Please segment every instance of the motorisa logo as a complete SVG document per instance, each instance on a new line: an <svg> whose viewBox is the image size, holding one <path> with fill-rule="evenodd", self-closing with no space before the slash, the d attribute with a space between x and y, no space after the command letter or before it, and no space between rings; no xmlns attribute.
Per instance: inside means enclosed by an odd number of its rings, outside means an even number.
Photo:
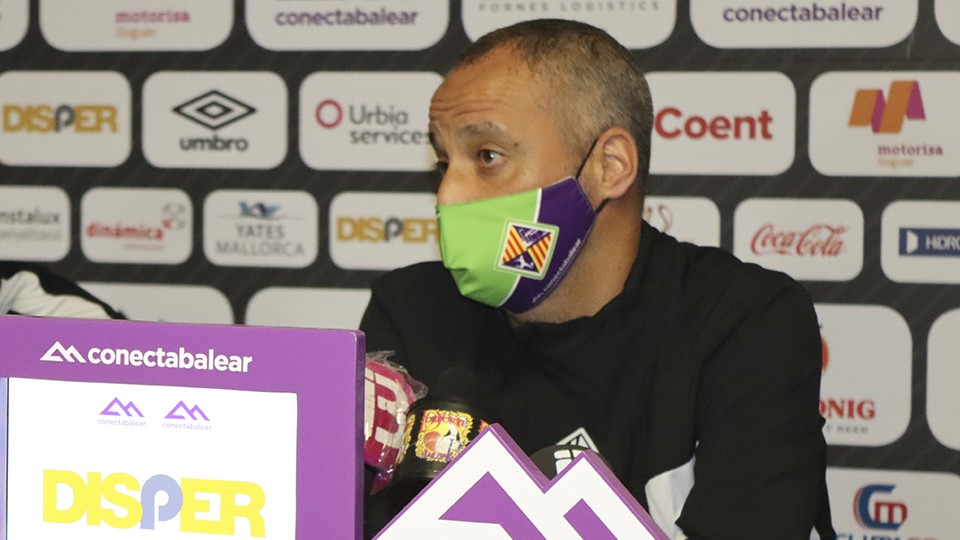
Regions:
<svg viewBox="0 0 960 540"><path fill-rule="evenodd" d="M960 495L960 476L948 473L908 472L884 470L827 468L827 479L833 524L839 540L943 540L955 537L960 524L952 498Z"/></svg>
<svg viewBox="0 0 960 540"><path fill-rule="evenodd" d="M28 0L2 0L0 3L0 51L8 50L21 42L27 31L29 15L29 5Z"/></svg>
<svg viewBox="0 0 960 540"><path fill-rule="evenodd" d="M498 424L485 429L409 504L375 538L382 540L404 539L425 537L462 538L627 538L639 540L668 540L666 536L599 458L585 449L553 480L548 481Z"/></svg>
<svg viewBox="0 0 960 540"><path fill-rule="evenodd" d="M84 254L89 260L96 262L127 263L177 264L184 262L192 252L193 210L189 197L180 189L158 188L94 188L85 193L81 201L81 247Z"/></svg>
<svg viewBox="0 0 960 540"><path fill-rule="evenodd" d="M960 364L956 360L957 351L960 350L960 309L953 309L943 314L936 319L931 327L927 344L926 419L934 436L942 445L960 451L960 394L955 390L960 382Z"/></svg>
<svg viewBox="0 0 960 540"><path fill-rule="evenodd" d="M673 31L676 19L676 0L637 0L626 2L601 2L574 0L557 0L531 3L520 0L480 0L463 3L463 24L469 38L474 42L488 32L523 21L539 18L555 18L581 21L604 29L627 48L638 49L653 47L665 41Z"/></svg>
<svg viewBox="0 0 960 540"><path fill-rule="evenodd" d="M888 278L894 281L908 283L938 283L955 284L960 283L960 202L946 201L895 201L884 209L881 220L881 265Z"/></svg>
<svg viewBox="0 0 960 540"><path fill-rule="evenodd" d="M938 26L945 37L955 44L960 45L960 3L948 0L936 0L934 4L934 9L936 21Z"/></svg>
<svg viewBox="0 0 960 540"><path fill-rule="evenodd" d="M701 197L674 197L646 196L644 204L644 220L657 229L682 241L704 246L720 247L720 219L719 210L714 202L709 199Z"/></svg>
<svg viewBox="0 0 960 540"><path fill-rule="evenodd" d="M782 173L790 167L794 159L796 95L793 83L781 72L681 73L651 73L648 77L655 110L652 144L651 172L655 174L752 175L773 175Z"/></svg>
<svg viewBox="0 0 960 540"><path fill-rule="evenodd" d="M821 324L822 343L828 344L829 362L824 364L821 386L820 413L826 421L823 431L829 445L880 446L892 443L902 436L909 423L911 407L912 338L906 322L900 314L886 306L832 304L817 304L815 308Z"/></svg>
<svg viewBox="0 0 960 540"><path fill-rule="evenodd" d="M131 92L128 82L120 73L91 71L43 71L9 71L0 74L0 105L2 109L2 126L0 130L0 162L14 166L52 166L107 167L121 165L129 155L131 143Z"/></svg>
<svg viewBox="0 0 960 540"><path fill-rule="evenodd" d="M233 0L206 0L199 2L188 0L168 0L160 4L150 0L100 0L93 2L74 2L70 0L40 0L40 27L46 41L56 48L66 51L149 51L172 50L208 50L222 43L227 37L233 25Z"/></svg>
<svg viewBox="0 0 960 540"><path fill-rule="evenodd" d="M822 174L838 176L960 176L960 142L954 136L955 127L960 120L960 111L954 106L955 97L960 90L960 73L940 72L830 72L821 75L812 83L810 95L810 129L809 140L810 158L815 168Z"/></svg>
<svg viewBox="0 0 960 540"><path fill-rule="evenodd" d="M285 83L277 74L265 72L160 72L150 76L144 85L143 116L143 146L146 159L157 167L266 169L277 167L287 154L287 91Z"/></svg>
<svg viewBox="0 0 960 540"><path fill-rule="evenodd" d="M449 21L449 3L432 0L406 0L399 2L384 0L247 0L245 6L247 28L256 43L270 50L421 50L436 44L445 34Z"/></svg>
<svg viewBox="0 0 960 540"><path fill-rule="evenodd" d="M863 265L864 219L860 207L852 201L837 199L768 199L755 198L745 200L737 207L734 217L734 253L743 260L788 273L796 279L815 281L848 281L859 275Z"/></svg>
<svg viewBox="0 0 960 540"><path fill-rule="evenodd" d="M337 329L358 329L371 295L370 289L326 288L286 287L267 287L256 292L250 299L247 305L244 322L245 325Z"/></svg>
<svg viewBox="0 0 960 540"><path fill-rule="evenodd" d="M388 270L424 261L439 260L439 243L435 209L436 197L433 193L342 192L331 201L329 226L331 259L339 268L350 269Z"/></svg>
<svg viewBox="0 0 960 540"><path fill-rule="evenodd" d="M68 254L70 246L70 203L67 195L60 187L46 186L0 186L0 259L12 260L55 261L61 260Z"/></svg>
<svg viewBox="0 0 960 540"><path fill-rule="evenodd" d="M918 13L918 1L913 0L753 0L746 2L735 2L728 0L691 0L691 21L697 34L705 43L717 48L808 48L831 47L886 47L904 40L914 28Z"/></svg>
<svg viewBox="0 0 960 540"><path fill-rule="evenodd" d="M301 191L272 191L268 190L250 191L218 190L208 196L204 204L204 253L212 263L223 266L279 267L302 268L311 264L316 260L318 249L318 210L316 201L309 193Z"/></svg>
<svg viewBox="0 0 960 540"><path fill-rule="evenodd" d="M235 322L231 305L225 295L217 289L209 286L192 285L111 283L101 282L80 282L81 287L110 305L130 320L187 323L231 324Z"/></svg>
<svg viewBox="0 0 960 540"><path fill-rule="evenodd" d="M300 88L300 155L307 165L314 169L428 171L434 166L435 158L429 143L427 128L429 101L442 79L437 73L314 73L306 78Z"/></svg>

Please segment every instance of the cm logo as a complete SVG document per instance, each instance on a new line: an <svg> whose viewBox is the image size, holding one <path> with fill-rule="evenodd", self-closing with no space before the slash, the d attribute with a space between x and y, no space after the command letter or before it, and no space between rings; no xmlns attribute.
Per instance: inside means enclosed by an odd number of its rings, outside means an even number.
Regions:
<svg viewBox="0 0 960 540"><path fill-rule="evenodd" d="M854 500L854 513L859 524L864 528L897 531L906 520L908 515L907 505L902 502L883 500L878 495L891 493L896 485L888 484L870 484L859 489Z"/></svg>

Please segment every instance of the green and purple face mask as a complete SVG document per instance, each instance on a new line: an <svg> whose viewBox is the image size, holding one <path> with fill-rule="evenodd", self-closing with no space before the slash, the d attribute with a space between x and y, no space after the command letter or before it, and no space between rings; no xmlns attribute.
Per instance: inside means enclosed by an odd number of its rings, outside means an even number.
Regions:
<svg viewBox="0 0 960 540"><path fill-rule="evenodd" d="M570 177L549 186L520 193L469 202L437 206L441 258L445 267L450 270L461 294L482 303L517 313L529 310L544 300L561 281L575 260L592 228L597 214L582 189L576 177Z"/></svg>

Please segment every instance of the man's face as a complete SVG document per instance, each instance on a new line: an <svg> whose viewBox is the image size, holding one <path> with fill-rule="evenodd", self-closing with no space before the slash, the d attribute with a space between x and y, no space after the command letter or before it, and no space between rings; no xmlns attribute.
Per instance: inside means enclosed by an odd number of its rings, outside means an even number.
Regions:
<svg viewBox="0 0 960 540"><path fill-rule="evenodd" d="M431 140L438 157L438 165L442 178L438 191L438 205L464 202L520 192L549 185L572 174L571 157L567 154L559 128L554 119L555 111L548 110L541 83L536 81L525 62L508 49L500 48L492 51L478 61L452 72L435 93L431 102L429 127Z"/></svg>

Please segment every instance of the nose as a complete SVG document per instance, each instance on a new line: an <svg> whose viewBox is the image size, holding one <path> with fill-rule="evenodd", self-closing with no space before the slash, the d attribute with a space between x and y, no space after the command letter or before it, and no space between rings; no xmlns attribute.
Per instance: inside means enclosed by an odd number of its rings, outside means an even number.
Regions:
<svg viewBox="0 0 960 540"><path fill-rule="evenodd" d="M437 190L437 205L444 205L465 202L469 199L463 187L464 183L458 180L457 176L453 170L448 168L443 175Z"/></svg>

